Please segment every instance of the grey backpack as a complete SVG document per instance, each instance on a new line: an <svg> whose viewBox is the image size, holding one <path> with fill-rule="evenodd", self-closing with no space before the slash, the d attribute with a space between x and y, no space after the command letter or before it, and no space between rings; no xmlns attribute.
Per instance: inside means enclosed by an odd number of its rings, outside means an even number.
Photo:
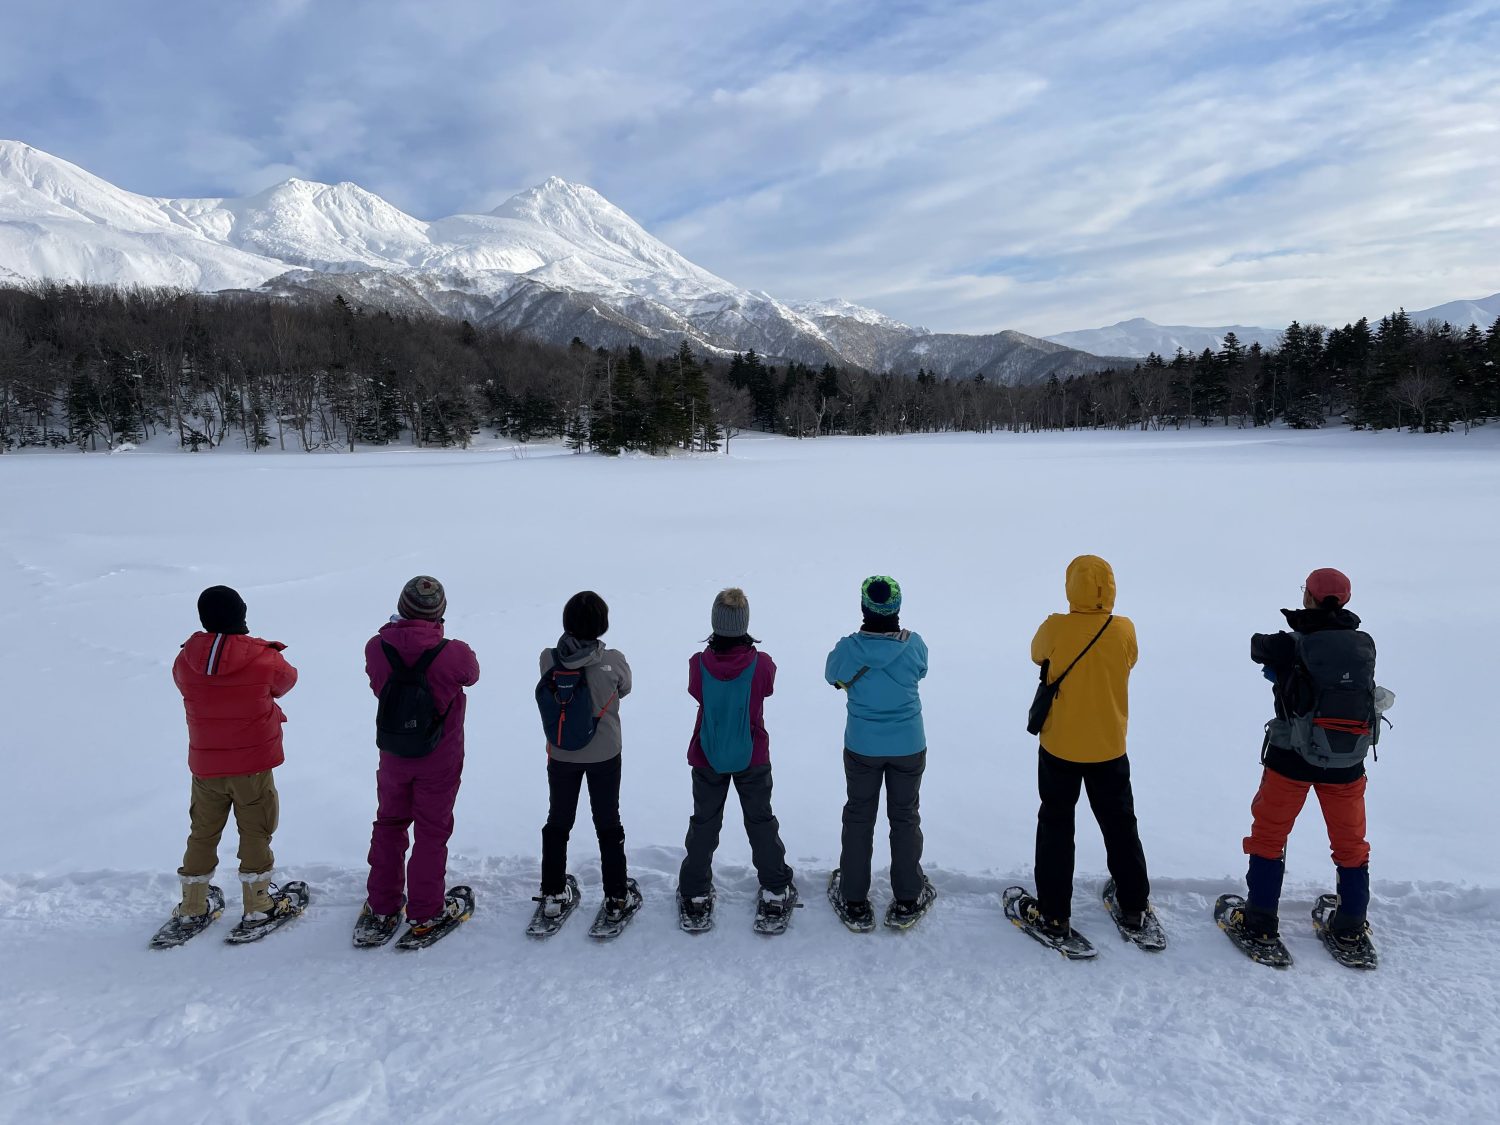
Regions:
<svg viewBox="0 0 1500 1125"><path fill-rule="evenodd" d="M1340 769L1360 764L1378 741L1380 720L1375 703L1375 643L1368 634L1357 630L1328 630L1311 633L1292 633L1296 646L1296 664L1291 683L1282 695L1288 719L1273 722L1272 741L1288 746L1313 766L1325 769Z"/></svg>

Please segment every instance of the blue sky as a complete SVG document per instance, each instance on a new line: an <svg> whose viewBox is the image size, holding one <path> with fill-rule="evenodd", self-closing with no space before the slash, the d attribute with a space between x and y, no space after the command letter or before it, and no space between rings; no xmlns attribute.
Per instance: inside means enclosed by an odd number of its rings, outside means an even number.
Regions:
<svg viewBox="0 0 1500 1125"><path fill-rule="evenodd" d="M553 174L593 186L690 259L738 284L791 300L841 296L934 330L1059 332L1141 315L1166 323L1283 325L1291 318L1337 320L1493 293L1500 281L1500 0L1152 0L1014 0L1004 3L604 3L558 0L547 6L452 0L340 4L285 0L213 6L165 0L10 1L0 42L0 136L30 142L137 193L173 196L247 194L289 177L356 182L421 218L486 209Z"/></svg>

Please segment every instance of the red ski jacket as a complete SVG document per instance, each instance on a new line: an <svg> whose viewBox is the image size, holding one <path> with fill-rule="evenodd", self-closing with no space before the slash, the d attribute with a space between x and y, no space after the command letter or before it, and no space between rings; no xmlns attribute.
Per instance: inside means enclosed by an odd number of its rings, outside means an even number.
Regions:
<svg viewBox="0 0 1500 1125"><path fill-rule="evenodd" d="M189 768L194 777L207 778L252 774L273 768L284 762L281 725L287 720L275 700L286 694L296 684L297 672L281 654L284 644L248 636L199 632L188 638L173 665L173 678L183 697L189 733Z"/></svg>

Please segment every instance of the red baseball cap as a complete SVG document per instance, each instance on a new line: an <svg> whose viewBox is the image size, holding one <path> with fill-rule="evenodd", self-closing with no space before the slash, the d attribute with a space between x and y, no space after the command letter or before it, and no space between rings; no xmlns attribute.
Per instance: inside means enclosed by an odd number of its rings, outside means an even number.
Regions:
<svg viewBox="0 0 1500 1125"><path fill-rule="evenodd" d="M1319 604L1329 597L1335 598L1340 606L1345 605L1351 596L1351 584L1349 578L1339 570L1332 568L1319 568L1309 574L1305 583L1305 591Z"/></svg>

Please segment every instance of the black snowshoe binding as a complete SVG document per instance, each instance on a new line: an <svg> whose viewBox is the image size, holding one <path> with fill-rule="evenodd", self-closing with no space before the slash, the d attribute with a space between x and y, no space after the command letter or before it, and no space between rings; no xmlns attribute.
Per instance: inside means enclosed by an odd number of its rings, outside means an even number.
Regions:
<svg viewBox="0 0 1500 1125"><path fill-rule="evenodd" d="M1005 915L1015 925L1035 940L1071 960L1087 960L1097 956L1097 950L1087 938L1070 927L1056 928L1047 925L1034 898L1020 886L1012 886L1003 892L1002 901Z"/></svg>
<svg viewBox="0 0 1500 1125"><path fill-rule="evenodd" d="M392 914L382 915L373 912L367 901L363 906L353 932L353 945L358 948L371 948L384 946L393 938L401 922L400 910Z"/></svg>
<svg viewBox="0 0 1500 1125"><path fill-rule="evenodd" d="M776 935L784 933L788 925L794 909L801 906L797 889L794 883L789 883L780 896L768 897L771 893L762 888L757 897L757 907L753 928L756 933L771 935Z"/></svg>
<svg viewBox="0 0 1500 1125"><path fill-rule="evenodd" d="M150 949L170 949L181 945L203 931L223 914L225 904L221 889L211 884L208 888L206 912L202 915L190 916L178 915L174 909L173 915L158 930L151 940Z"/></svg>
<svg viewBox="0 0 1500 1125"><path fill-rule="evenodd" d="M557 933L576 909L580 901L580 891L575 877L570 874L566 876L564 890L561 895L544 895L534 896L533 901L538 903L526 930L528 937L547 938Z"/></svg>
<svg viewBox="0 0 1500 1125"><path fill-rule="evenodd" d="M244 917L225 938L227 944L245 944L259 941L302 914L311 899L306 883L294 880L278 888L276 884L270 885L271 910L258 917Z"/></svg>
<svg viewBox="0 0 1500 1125"><path fill-rule="evenodd" d="M627 879L627 895L621 899L606 898L597 913L589 931L589 936L599 940L611 940L623 933L631 920L640 909L643 899L635 879Z"/></svg>
<svg viewBox="0 0 1500 1125"><path fill-rule="evenodd" d="M912 902L893 901L888 907L884 919L885 926L899 930L908 930L924 917L936 897L935 889L929 880L924 876L921 890L917 899Z"/></svg>
<svg viewBox="0 0 1500 1125"><path fill-rule="evenodd" d="M450 888L446 893L444 911L435 918L412 924L396 943L397 950L413 950L426 948L447 935L472 916L474 905L474 896L471 887L461 885Z"/></svg>
<svg viewBox="0 0 1500 1125"><path fill-rule="evenodd" d="M694 934L705 933L713 928L716 893L711 889L707 895L685 899L679 892L677 899L679 928L687 933Z"/></svg>
<svg viewBox="0 0 1500 1125"><path fill-rule="evenodd" d="M1292 957L1278 935L1252 933L1245 925L1245 901L1241 895L1225 894L1217 899L1214 910L1215 920L1234 945L1254 962L1283 970L1293 965Z"/></svg>
<svg viewBox="0 0 1500 1125"><path fill-rule="evenodd" d="M834 911L844 925L854 933L871 933L875 927L875 917L868 901L853 903L844 898L841 887L841 870L835 867L830 876L827 894Z"/></svg>
<svg viewBox="0 0 1500 1125"><path fill-rule="evenodd" d="M1378 968L1378 957L1372 942L1368 922L1363 922L1354 930L1335 930L1331 924L1338 905L1338 896L1333 894L1322 894L1311 912L1315 931L1325 947L1340 964L1356 969L1371 970Z"/></svg>
<svg viewBox="0 0 1500 1125"><path fill-rule="evenodd" d="M1143 950L1157 952L1166 949L1167 941L1165 933L1154 911L1149 906L1138 919L1129 918L1120 910L1114 879L1109 879L1102 892L1103 902L1123 939L1134 943Z"/></svg>

